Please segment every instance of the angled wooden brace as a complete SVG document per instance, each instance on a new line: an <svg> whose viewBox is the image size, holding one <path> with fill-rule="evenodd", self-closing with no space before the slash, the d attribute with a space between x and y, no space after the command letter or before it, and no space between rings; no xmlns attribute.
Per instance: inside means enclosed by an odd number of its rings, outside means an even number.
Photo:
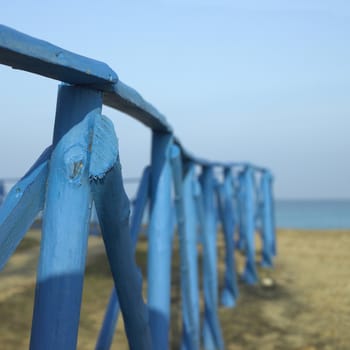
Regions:
<svg viewBox="0 0 350 350"><path fill-rule="evenodd" d="M129 227L129 215L130 211L129 200L124 190L118 151L117 140L112 123L106 118L102 118L99 125L100 131L95 128L94 141L92 147L93 151L90 172L90 176L92 180L91 186L107 254L120 306L122 312L130 349L137 350L151 350L152 348L147 308L142 299L142 279L134 259L134 246ZM112 165L106 172L105 163ZM113 161L105 158L107 154ZM134 239L136 242L136 233Z"/></svg>
<svg viewBox="0 0 350 350"><path fill-rule="evenodd" d="M130 236L132 241L133 249L135 250L136 245L142 222L142 219L149 196L150 167L146 167L143 172L136 196L136 199L130 222ZM107 308L102 326L99 335L96 345L96 350L106 350L110 349L115 331L117 323L120 307L116 290L113 286L110 298Z"/></svg>
<svg viewBox="0 0 350 350"><path fill-rule="evenodd" d="M51 145L43 153L31 168L12 189L8 194L3 204L0 208L0 269L2 269L30 227L39 212L44 206L45 195L48 172L48 164L52 150Z"/></svg>

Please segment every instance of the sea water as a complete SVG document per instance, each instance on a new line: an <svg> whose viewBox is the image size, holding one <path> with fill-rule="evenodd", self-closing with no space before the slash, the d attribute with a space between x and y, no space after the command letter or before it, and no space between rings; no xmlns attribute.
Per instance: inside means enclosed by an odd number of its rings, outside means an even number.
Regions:
<svg viewBox="0 0 350 350"><path fill-rule="evenodd" d="M279 228L290 228L313 229L350 229L350 200L276 200L276 226Z"/></svg>

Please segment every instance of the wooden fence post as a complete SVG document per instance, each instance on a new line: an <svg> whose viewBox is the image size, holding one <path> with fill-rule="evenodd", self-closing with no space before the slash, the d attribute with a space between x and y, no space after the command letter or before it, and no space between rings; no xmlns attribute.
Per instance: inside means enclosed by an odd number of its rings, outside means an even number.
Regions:
<svg viewBox="0 0 350 350"><path fill-rule="evenodd" d="M184 203L186 215L186 220L185 224L187 233L187 246L189 258L189 267L191 288L190 291L192 294L192 307L196 336L198 340L198 344L200 344L200 317L199 294L198 260L197 244L198 244L199 223L196 205L195 194L196 196L196 183L195 164L190 161L185 162L184 179ZM182 343L185 350L189 341L187 338L190 334L185 334L185 330L184 328Z"/></svg>
<svg viewBox="0 0 350 350"><path fill-rule="evenodd" d="M237 193L237 219L238 223L237 227L238 231L238 237L236 245L237 249L243 252L244 252L246 246L245 231L245 211L244 209L245 205L244 182L245 180L244 175L244 171L239 171L237 174L237 187L236 185Z"/></svg>
<svg viewBox="0 0 350 350"><path fill-rule="evenodd" d="M263 241L262 258L261 265L264 267L272 267L273 263L273 252L274 240L273 225L271 193L270 184L271 186L271 176L269 172L266 171L262 173L260 181L261 192L262 226L262 235Z"/></svg>
<svg viewBox="0 0 350 350"><path fill-rule="evenodd" d="M243 176L243 214L244 226L243 224L244 232L245 245L246 261L245 268L242 276L243 280L248 284L254 284L258 282L258 278L255 261L255 205L254 194L253 171L251 167L247 166L244 171Z"/></svg>
<svg viewBox="0 0 350 350"><path fill-rule="evenodd" d="M216 245L217 237L217 228L216 211L214 189L214 182L213 167L204 165L200 179L202 190L203 208L202 236L204 248L203 257L203 281L205 305L205 309L203 329L204 348L208 350L224 348L222 336L217 314L218 298L217 258L217 249Z"/></svg>
<svg viewBox="0 0 350 350"><path fill-rule="evenodd" d="M234 242L235 222L233 186L232 170L229 167L224 169L224 178L223 183L218 186L218 196L219 210L225 242L225 271L224 288L221 295L221 301L224 306L229 307L235 306L238 295L238 288L237 284L236 271Z"/></svg>
<svg viewBox="0 0 350 350"><path fill-rule="evenodd" d="M91 143L93 123L90 118L96 113L100 113L102 105L102 96L101 92L61 84L59 88L53 143L54 147L49 166L49 171L43 222L43 230L35 296L30 348L34 350L60 349L71 350L76 349L82 291L90 216L91 198L89 179L89 168L90 152L89 147Z"/></svg>
<svg viewBox="0 0 350 350"><path fill-rule="evenodd" d="M193 227L193 223L194 217L189 217L195 213L186 210L192 210L190 199L185 197L192 195L191 177L189 180L190 183L186 185L186 194L184 190L185 188L183 177L183 170L180 150L178 146L173 145L172 150L171 162L173 173L175 200L175 205L177 217L180 253L181 286L182 294L183 339L182 348L190 350L199 350L199 310L198 303L199 293L197 280L196 257L196 227ZM186 224L188 220L191 224Z"/></svg>
<svg viewBox="0 0 350 350"><path fill-rule="evenodd" d="M275 214L276 216L275 206L275 202L273 188L274 177L268 169L267 171L269 172L270 176L269 188L270 190L270 201L271 211L272 231L272 240L273 238L272 245L272 253L274 257L276 256L277 252L276 231L276 219Z"/></svg>
<svg viewBox="0 0 350 350"><path fill-rule="evenodd" d="M1 206L4 200L6 194L5 191L5 186L4 181L0 180L0 206Z"/></svg>
<svg viewBox="0 0 350 350"><path fill-rule="evenodd" d="M154 350L163 350L168 349L169 341L170 303L171 271L171 265L173 230L173 213L171 193L172 179L170 161L170 153L173 138L171 134L162 133L154 131L152 141L151 178L150 207L150 219L148 231L149 244L148 249L148 302L151 332Z"/></svg>

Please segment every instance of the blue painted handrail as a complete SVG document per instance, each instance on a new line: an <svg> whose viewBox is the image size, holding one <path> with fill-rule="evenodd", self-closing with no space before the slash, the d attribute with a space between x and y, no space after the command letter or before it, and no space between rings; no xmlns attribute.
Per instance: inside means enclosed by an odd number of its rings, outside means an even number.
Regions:
<svg viewBox="0 0 350 350"><path fill-rule="evenodd" d="M171 260L174 234L174 216L179 237L181 280L183 331L181 349L225 349L217 310L219 302L216 241L219 223L224 234L225 248L225 279L221 299L223 306L234 307L238 294L238 288L234 252L236 246L245 252L246 263L242 278L249 284L258 283L258 276L255 261L255 232L259 229L263 243L262 266L271 268L276 251L272 188L273 177L268 169L245 162L230 162L212 161L195 156L185 149L164 116L135 90L120 81L116 73L106 64L68 51L0 24L0 63L19 69L63 82L59 88L52 145L43 154L24 177L17 182L4 201L4 183L0 180L0 267L4 267L40 210L44 209L43 229L35 296L30 349L59 349L74 350L76 346L91 207L95 206L114 282L114 286L96 347L100 350L110 348L120 309L123 317L130 348L163 350L169 348ZM119 157L118 140L111 121L101 114L103 104L123 112L141 122L152 130L152 161L143 174L130 223L129 218L129 201L125 193ZM147 306L142 299L142 279L134 261L134 251L147 202L149 206L148 241ZM203 246L203 283L204 317L202 330L200 319L200 297L197 259L199 243ZM238 243L235 235L239 232Z"/></svg>

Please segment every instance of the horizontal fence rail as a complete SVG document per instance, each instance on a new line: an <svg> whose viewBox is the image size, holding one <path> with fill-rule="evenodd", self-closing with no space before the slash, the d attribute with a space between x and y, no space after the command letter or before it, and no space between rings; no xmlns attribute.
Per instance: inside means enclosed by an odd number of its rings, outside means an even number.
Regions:
<svg viewBox="0 0 350 350"><path fill-rule="evenodd" d="M256 263L255 234L259 232L262 242L261 266L272 267L276 251L274 208L272 189L273 178L269 169L246 162L230 162L212 161L195 156L185 149L164 116L160 113L136 91L120 81L116 73L106 64L65 50L49 43L0 25L0 63L18 69L60 81L57 99L53 141L27 173L17 182L6 196L6 179L0 182L0 267L4 266L39 213L43 209L43 226L35 296L30 345L31 349L76 349L91 207L95 207L114 283L105 316L95 349L110 349L118 318L121 310L130 349L169 349L171 268L174 234L178 235L180 259L182 326L181 349L225 349L217 310L220 303L226 307L234 307L239 295L235 257L235 249L245 253L245 267L241 277L247 284L256 284L259 280ZM131 208L124 187L119 156L118 139L111 121L101 114L102 105L110 106L136 119L152 130L151 163L144 170ZM135 262L134 255L146 208L148 208L147 236L148 242L147 303L142 298L142 278ZM225 244L225 271L223 288L219 294L217 264L217 234L222 231ZM197 260L201 245L203 266L199 268ZM204 312L201 320L200 294L204 299ZM139 182L135 177L129 182Z"/></svg>

